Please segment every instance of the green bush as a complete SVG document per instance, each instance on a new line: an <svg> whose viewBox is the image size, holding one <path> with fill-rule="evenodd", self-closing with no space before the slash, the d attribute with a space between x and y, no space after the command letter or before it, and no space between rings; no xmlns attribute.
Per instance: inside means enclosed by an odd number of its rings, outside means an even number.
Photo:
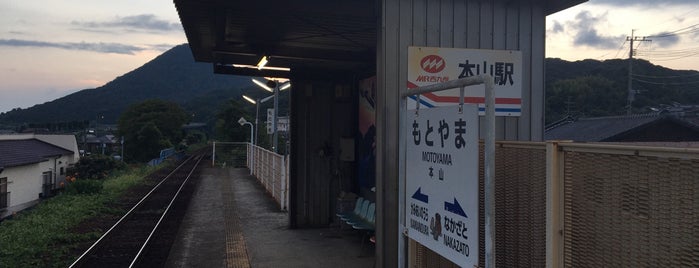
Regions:
<svg viewBox="0 0 699 268"><path fill-rule="evenodd" d="M101 180L107 177L112 172L116 170L121 170L125 168L125 164L121 161L117 161L111 157L102 155L94 155L92 156L82 157L75 165L67 170L68 176L81 180Z"/></svg>
<svg viewBox="0 0 699 268"><path fill-rule="evenodd" d="M97 230L82 232L75 228L83 222L101 218L112 219L120 217L125 212L119 208L109 206L131 187L144 184L143 177L157 169L153 167L135 166L122 172L110 174L106 180L77 180L67 186L66 192L55 197L43 200L33 209L20 212L12 218L0 222L0 268L9 267L66 267L79 256L76 250L92 243L99 238L103 230ZM77 194L80 191L86 193L93 191L100 192L93 194ZM76 194L66 194L69 190ZM99 187L102 191L95 190Z"/></svg>
<svg viewBox="0 0 699 268"><path fill-rule="evenodd" d="M78 180L71 183L66 187L66 193L71 194L96 194L101 192L103 188L103 184L102 181L96 180Z"/></svg>

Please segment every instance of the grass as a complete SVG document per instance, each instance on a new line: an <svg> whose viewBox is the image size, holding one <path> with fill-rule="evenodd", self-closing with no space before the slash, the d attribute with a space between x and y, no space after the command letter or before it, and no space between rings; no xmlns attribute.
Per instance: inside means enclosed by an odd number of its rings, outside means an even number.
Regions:
<svg viewBox="0 0 699 268"><path fill-rule="evenodd" d="M104 181L101 193L86 195L60 194L55 197L44 200L33 209L19 213L11 219L0 222L0 267L65 267L72 263L74 256L69 256L71 251L88 241L96 240L101 234L102 230L80 234L71 233L71 229L85 220L101 216L116 215L123 213L107 206L108 203L117 200L119 196L131 187L143 183L145 175L155 170L154 168L137 167L115 174Z"/></svg>

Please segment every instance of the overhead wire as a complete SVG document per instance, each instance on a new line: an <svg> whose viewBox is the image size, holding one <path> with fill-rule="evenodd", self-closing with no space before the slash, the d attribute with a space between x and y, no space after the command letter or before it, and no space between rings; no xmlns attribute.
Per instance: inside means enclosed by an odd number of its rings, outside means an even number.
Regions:
<svg viewBox="0 0 699 268"><path fill-rule="evenodd" d="M671 22L675 22L676 23L678 19L676 18L685 18L690 14L694 12L699 10L699 7L690 10L678 16L673 17L655 25L653 28L658 28L663 27L667 24Z"/></svg>
<svg viewBox="0 0 699 268"><path fill-rule="evenodd" d="M650 50L638 51L636 55L655 60L664 61L676 60L699 55L699 48L688 48L690 49L675 50L653 51Z"/></svg>
<svg viewBox="0 0 699 268"><path fill-rule="evenodd" d="M699 76L699 73L694 73L696 74L686 75L667 76L655 76L645 75L633 74L631 75L637 77L650 78L663 78L661 79L670 78L683 78Z"/></svg>
<svg viewBox="0 0 699 268"><path fill-rule="evenodd" d="M699 28L696 28L696 26L699 26L699 24L695 24L690 26L673 31L656 35L650 36L647 37L652 38L658 38L669 37L684 34L699 32Z"/></svg>
<svg viewBox="0 0 699 268"><path fill-rule="evenodd" d="M619 53L620 53L623 48L624 48L627 41L625 38L622 42L622 43L614 57L615 58L617 58Z"/></svg>
<svg viewBox="0 0 699 268"><path fill-rule="evenodd" d="M633 78L634 81L636 81L649 84L660 85L666 85L677 86L695 84L699 84L699 81L695 81L676 83L657 82L656 82Z"/></svg>

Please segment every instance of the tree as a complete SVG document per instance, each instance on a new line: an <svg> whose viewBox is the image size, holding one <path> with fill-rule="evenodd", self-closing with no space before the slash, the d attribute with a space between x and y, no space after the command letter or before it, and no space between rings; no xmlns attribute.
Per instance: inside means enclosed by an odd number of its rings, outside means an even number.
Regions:
<svg viewBox="0 0 699 268"><path fill-rule="evenodd" d="M626 99L626 92L624 88L614 84L614 82L601 76L587 76L570 79L560 80L552 83L547 89L546 96L546 123L550 123L567 115L590 117L625 114L624 108Z"/></svg>
<svg viewBox="0 0 699 268"><path fill-rule="evenodd" d="M186 122L188 118L184 110L174 103L161 100L148 100L146 101L132 105L121 115L118 121L119 134L124 136L126 156L138 161L144 162L156 157L160 150L179 143L183 137L181 126Z"/></svg>
<svg viewBox="0 0 699 268"><path fill-rule="evenodd" d="M217 120L216 123L216 136L219 140L232 141L249 141L249 126L241 126L238 122L239 118L242 117L249 121L254 121L242 107L244 106L238 101L230 100L220 109L216 115Z"/></svg>

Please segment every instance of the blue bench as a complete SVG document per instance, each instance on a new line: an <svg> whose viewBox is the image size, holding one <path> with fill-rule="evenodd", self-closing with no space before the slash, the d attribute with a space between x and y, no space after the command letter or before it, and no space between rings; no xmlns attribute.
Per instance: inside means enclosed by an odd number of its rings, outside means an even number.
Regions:
<svg viewBox="0 0 699 268"><path fill-rule="evenodd" d="M359 196L355 204L354 210L350 212L339 213L335 214L344 222L349 225L354 229L359 230L363 230L371 232L375 231L375 224L376 204Z"/></svg>
<svg viewBox="0 0 699 268"><path fill-rule="evenodd" d="M361 212L361 208L364 201L365 201L363 197L359 197L356 201L353 211L336 213L336 216L340 218L341 220L346 221L347 218L358 216Z"/></svg>
<svg viewBox="0 0 699 268"><path fill-rule="evenodd" d="M355 230L365 231L362 238L362 252L364 243L367 237L373 238L373 234L375 231L375 226L376 204L359 196L355 204L354 210L350 212L340 213L336 214L339 218L347 224L351 226ZM373 244L375 240L370 240Z"/></svg>

